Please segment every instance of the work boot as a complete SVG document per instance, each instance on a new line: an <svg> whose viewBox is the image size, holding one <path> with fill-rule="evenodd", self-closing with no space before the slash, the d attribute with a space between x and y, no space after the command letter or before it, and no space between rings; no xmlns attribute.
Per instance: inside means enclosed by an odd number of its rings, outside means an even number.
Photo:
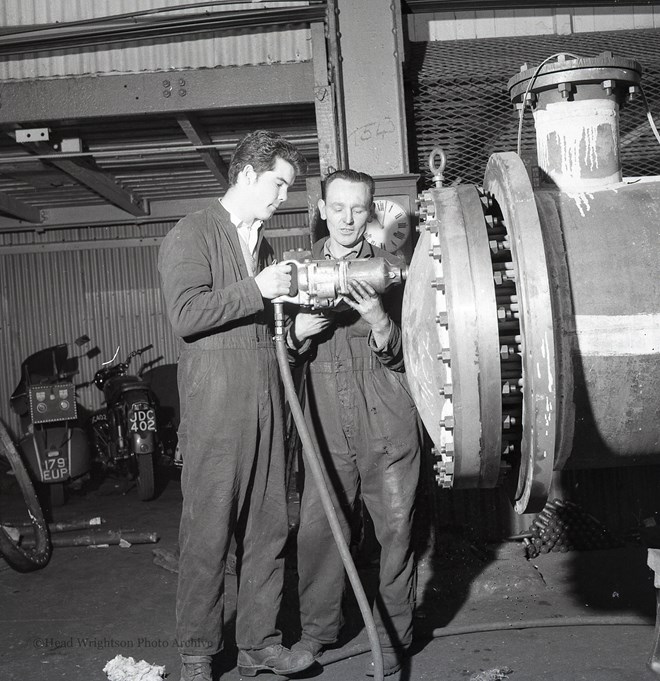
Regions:
<svg viewBox="0 0 660 681"><path fill-rule="evenodd" d="M273 645L259 650L240 650L238 654L238 673L244 676L254 676L261 671L269 671L276 674L285 675L293 674L304 670L313 664L314 658L308 650L298 651L293 651L281 645Z"/></svg>
<svg viewBox="0 0 660 681"><path fill-rule="evenodd" d="M304 638L302 638L292 646L291 650L294 652L309 652L312 656L314 660L318 659L324 650L324 645L316 641Z"/></svg>
<svg viewBox="0 0 660 681"><path fill-rule="evenodd" d="M181 654L182 663L181 672L181 677L180 681L212 681L211 670L211 656L205 656L187 655Z"/></svg>
<svg viewBox="0 0 660 681"><path fill-rule="evenodd" d="M402 662L403 654L395 651L383 651L382 655L383 659L383 676L390 676L400 671L402 667ZM367 676L372 677L375 675L375 668L373 660L370 660L367 666L366 673Z"/></svg>

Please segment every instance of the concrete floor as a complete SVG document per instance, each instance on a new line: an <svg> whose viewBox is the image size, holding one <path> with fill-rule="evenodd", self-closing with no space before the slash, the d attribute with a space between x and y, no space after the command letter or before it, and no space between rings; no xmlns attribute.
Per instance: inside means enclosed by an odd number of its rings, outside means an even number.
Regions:
<svg viewBox="0 0 660 681"><path fill-rule="evenodd" d="M403 681L498 681L640 681L658 679L645 667L654 641L655 592L644 546L632 544L617 550L549 554L527 561L519 544L508 543L495 547L474 546L463 538L441 533L434 551L420 563L415 653L399 678ZM166 667L170 681L178 681L179 665L175 642L174 602L177 575L155 563L153 550L176 551L181 495L176 475L168 479L160 495L152 502L139 502L135 488L120 480L108 480L94 491L75 496L52 514L55 521L102 516L107 528L158 532L159 544L134 545L129 548L55 548L48 567L29 574L17 573L0 560L0 665L2 680L41 681L104 681L104 665L119 654ZM369 657L365 652L345 659L347 652L364 649L367 640L353 598L347 598L346 646L338 651L330 651L301 678L321 677L326 681L362 680ZM553 618L588 618L611 617L613 625L514 629L517 622ZM217 663L222 680L236 681L235 652L231 647L232 611L235 577L228 577L227 638L231 645ZM287 571L287 595L283 608L283 626L287 643L296 635L295 569ZM12 518L18 499L13 480L2 471L0 483L0 516L5 523ZM504 622L497 630L440 636L459 627L475 627ZM621 617L643 619L642 625L622 624ZM367 583L372 584L373 568L361 570ZM262 681L279 678L264 674L257 676Z"/></svg>

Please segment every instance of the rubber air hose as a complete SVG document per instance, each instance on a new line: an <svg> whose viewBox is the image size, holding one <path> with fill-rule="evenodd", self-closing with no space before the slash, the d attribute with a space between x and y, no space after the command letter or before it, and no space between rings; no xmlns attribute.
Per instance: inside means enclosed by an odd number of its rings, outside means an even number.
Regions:
<svg viewBox="0 0 660 681"><path fill-rule="evenodd" d="M510 631L541 628L571 627L586 626L638 626L653 627L654 623L646 618L626 615L551 617L534 620L505 621L482 623L472 625L440 627L421 635L415 636L415 643L426 643L432 640L446 637L467 635L480 633ZM369 652L368 646L361 644L354 645L331 651L325 654L319 662L323 667Z"/></svg>
<svg viewBox="0 0 660 681"><path fill-rule="evenodd" d="M336 544L353 590L364 621L373 659L375 681L383 681L383 666L382 651L375 624L369 604L345 540L326 484L320 457L315 447L305 420L301 406L298 400L289 364L284 332L284 324L283 303L275 303L275 338L277 359L287 399L301 440L305 462L317 486L325 514L327 518Z"/></svg>

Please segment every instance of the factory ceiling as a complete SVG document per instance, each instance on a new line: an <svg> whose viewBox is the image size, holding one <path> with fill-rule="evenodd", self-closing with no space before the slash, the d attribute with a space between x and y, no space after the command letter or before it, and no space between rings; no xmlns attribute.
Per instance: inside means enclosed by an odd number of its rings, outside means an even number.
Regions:
<svg viewBox="0 0 660 681"><path fill-rule="evenodd" d="M310 163L308 173L318 174L318 147L310 70L303 65L279 68L274 66L232 68L227 75L214 70L79 79L65 88L61 80L4 83L1 97L13 105L0 108L0 229L25 229L55 226L173 219L189 211L196 199L220 195L226 186L227 165L235 144L247 131L258 128L276 129L299 146ZM213 79L233 80L234 96L214 103L208 95L218 89L205 81ZM297 81L296 90L283 97L281 85L283 79ZM303 208L307 204L299 195L293 205ZM304 177L294 189L304 194ZM124 98L124 105L117 105L116 93ZM241 91L251 93L248 97L239 96Z"/></svg>
<svg viewBox="0 0 660 681"><path fill-rule="evenodd" d="M163 101L188 97L185 107L165 110L150 106L146 111L105 115L99 110L117 111L107 96L92 97L95 111L89 111L85 117L65 113L65 102L48 97L49 84L44 81L36 82L33 94L42 102L46 111L19 122L2 120L0 142L0 210L5 217L0 219L0 229L26 228L152 220L162 221L178 217L193 208L195 200L220 195L226 186L228 161L237 141L248 131L258 128L276 129L300 147L309 162L308 173L318 174L318 147L313 103L304 101L289 103L275 101L214 108L205 102L200 106L194 104L194 89L203 87L193 72L182 75L152 74L138 79L152 83L140 97L146 104L149 89L156 91ZM298 194L305 193L303 177L294 188ZM306 202L298 195L292 207L306 207ZM126 77L107 77L119 79L130 82ZM53 115L46 112L52 105Z"/></svg>
<svg viewBox="0 0 660 681"><path fill-rule="evenodd" d="M307 176L320 174L312 60L285 63L255 64L211 68L159 69L129 73L109 73L51 78L18 78L0 80L0 231L44 230L57 227L169 221L178 218L222 193L227 183L227 166L236 142L251 129L266 128L281 132L301 149L309 163ZM145 17L128 31L120 30L123 19L111 23L78 21L64 26L37 26L0 31L0 60L23 59L28 48L34 56L55 48L94 50L98 40L139 40L152 31L175 32L200 31L200 16ZM270 21L274 27L292 20L291 8L249 13L252 28ZM287 204L288 210L306 211L305 176L297 179ZM235 12L221 12L210 25L207 13L205 26L230 32L239 18ZM296 15L297 22L322 19L326 3L316 2Z"/></svg>

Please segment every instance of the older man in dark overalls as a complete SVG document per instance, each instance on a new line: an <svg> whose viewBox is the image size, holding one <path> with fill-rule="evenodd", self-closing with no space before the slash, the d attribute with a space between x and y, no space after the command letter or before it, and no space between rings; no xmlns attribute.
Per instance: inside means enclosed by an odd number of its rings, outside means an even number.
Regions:
<svg viewBox="0 0 660 681"><path fill-rule="evenodd" d="M414 593L414 559L411 538L415 497L420 467L420 424L404 373L400 320L401 290L380 297L367 283L349 282L351 294L329 313L299 312L288 332L287 342L293 356L308 361L306 417L325 464L330 489L346 541L350 539L350 516L359 491L373 521L375 533L381 547L379 585L374 614L382 647L384 675L397 674L412 640ZM341 605L345 581L343 565L322 506L316 483L307 475L302 493L298 539L298 564L302 638L292 648L318 656L324 648L337 640L341 624ZM327 223L330 236L313 244L312 259L347 259L381 257L395 262L397 258L363 239L372 212L374 181L369 175L350 170L340 170L326 178L324 200L319 202L321 215ZM373 663L367 669L367 675L374 675Z"/></svg>

